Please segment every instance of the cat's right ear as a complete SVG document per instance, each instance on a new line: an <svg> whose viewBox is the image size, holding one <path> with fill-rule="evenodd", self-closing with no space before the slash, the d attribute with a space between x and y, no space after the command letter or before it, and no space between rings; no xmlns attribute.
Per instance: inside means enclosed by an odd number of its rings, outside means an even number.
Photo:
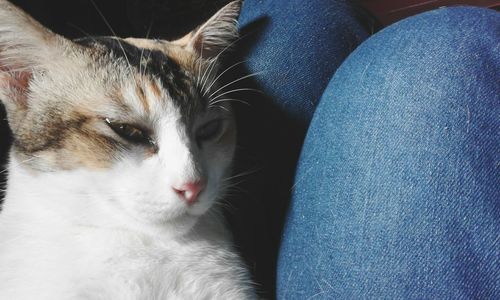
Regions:
<svg viewBox="0 0 500 300"><path fill-rule="evenodd" d="M184 47L190 51L192 51L202 58L214 58L226 49L231 46L233 42L237 40L238 34L237 22L240 12L242 4L242 0L234 0L223 7L207 21L196 29L189 33L185 36L173 42Z"/></svg>
<svg viewBox="0 0 500 300"><path fill-rule="evenodd" d="M57 59L57 55L60 55L60 51L54 51L63 43L64 39L44 27L34 19L12 4L5 0L0 0L0 99L4 104L7 111L23 109L28 106L27 99L27 93L30 81L36 71L42 69L44 62Z"/></svg>

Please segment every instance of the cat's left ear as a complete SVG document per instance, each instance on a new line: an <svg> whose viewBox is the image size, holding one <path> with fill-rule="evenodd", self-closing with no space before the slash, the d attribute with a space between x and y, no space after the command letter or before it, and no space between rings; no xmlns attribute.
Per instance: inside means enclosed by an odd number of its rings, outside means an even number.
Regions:
<svg viewBox="0 0 500 300"><path fill-rule="evenodd" d="M173 41L173 43L182 45L188 50L195 52L199 56L203 58L213 58L230 46L238 37L237 21L240 13L242 2L241 0L236 0L228 4L221 9L207 21L199 27L177 41Z"/></svg>
<svg viewBox="0 0 500 300"><path fill-rule="evenodd" d="M15 111L23 108L27 106L27 92L29 85L34 73L38 70L43 70L45 65L49 62L58 61L64 51L63 44L70 42L65 39L52 32L43 26L27 14L6 0L0 0L0 99L4 104L9 112Z"/></svg>

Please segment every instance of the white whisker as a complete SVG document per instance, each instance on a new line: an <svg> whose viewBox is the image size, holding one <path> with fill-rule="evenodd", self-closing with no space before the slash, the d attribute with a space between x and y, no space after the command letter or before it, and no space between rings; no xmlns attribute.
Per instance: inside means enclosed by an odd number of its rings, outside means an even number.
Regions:
<svg viewBox="0 0 500 300"><path fill-rule="evenodd" d="M253 174L258 172L262 170L264 168L254 168L247 171L244 171L240 173L238 173L234 175L223 179L224 181L222 182L226 182L232 180L232 179L241 177Z"/></svg>
<svg viewBox="0 0 500 300"><path fill-rule="evenodd" d="M200 62L199 67L198 74L201 73L201 69L204 64L203 54L204 44L204 40L202 39L201 43L201 47L200 58L199 56ZM205 69L200 81L200 77L197 78L197 83L196 85L198 88L202 81L204 76L205 76L206 69Z"/></svg>
<svg viewBox="0 0 500 300"><path fill-rule="evenodd" d="M106 25L113 35L116 40L117 38L117 40L122 51L130 69L131 69L131 65L127 55L123 46L120 39L119 39L117 35L105 17L94 1L95 0L89 0L92 4L96 10L103 20L105 24Z"/></svg>
<svg viewBox="0 0 500 300"><path fill-rule="evenodd" d="M20 166L33 160L38 157L33 157L35 156L31 157L16 164L18 166ZM5 170L0 171L0 174L7 172L9 168L8 167L4 169Z"/></svg>
<svg viewBox="0 0 500 300"><path fill-rule="evenodd" d="M248 106L250 106L251 105L247 102L242 100L230 98L224 98L215 101L209 104L209 107L218 103L225 102L236 102L244 104Z"/></svg>
<svg viewBox="0 0 500 300"><path fill-rule="evenodd" d="M144 75L142 72L142 61L145 48L141 48L141 52L139 62L139 74ZM151 32L151 31L153 24L153 19L150 23L148 30L147 30L145 38L148 39Z"/></svg>
<svg viewBox="0 0 500 300"><path fill-rule="evenodd" d="M208 97L209 99L213 96L218 92L231 85L247 78L248 78L259 75L265 72L263 71L259 71L261 72L257 72L243 76L228 83L218 89L214 92Z"/></svg>
<svg viewBox="0 0 500 300"><path fill-rule="evenodd" d="M217 81L222 75L231 69L243 63L247 62L247 60L243 60L236 63L227 68L216 77L203 93L203 96L207 95L206 94L210 89Z"/></svg>
<svg viewBox="0 0 500 300"><path fill-rule="evenodd" d="M85 31L79 27L74 24L70 23L68 23L68 25L76 29L82 33L85 34L83 35L89 38L95 42L97 42L95 38Z"/></svg>
<svg viewBox="0 0 500 300"><path fill-rule="evenodd" d="M225 112L230 112L229 109L220 105L216 105L212 106L209 107L217 107L221 109L227 111Z"/></svg>
<svg viewBox="0 0 500 300"><path fill-rule="evenodd" d="M239 37L225 47L213 58L213 61L216 62L223 53L229 49L237 42L248 36L250 34L246 34ZM208 75L204 83L202 79L203 86L202 84L202 86L203 88L206 84L206 80L210 77L213 67L213 66L214 65L210 66L210 70ZM202 41L202 52L203 50L203 39ZM208 68L204 70L206 71L205 72L209 69ZM202 91L204 90L202 89L201 89Z"/></svg>
<svg viewBox="0 0 500 300"><path fill-rule="evenodd" d="M216 59L212 59L208 61L208 65L205 69L201 80L201 86L200 90L204 91L205 86L209 76L211 75L212 68L216 65L217 61Z"/></svg>
<svg viewBox="0 0 500 300"><path fill-rule="evenodd" d="M228 94L240 91L251 91L259 93L261 93L263 92L257 89L251 88L238 88L240 89L235 89L227 91L218 95L212 99L210 99L210 102L212 102L221 97Z"/></svg>

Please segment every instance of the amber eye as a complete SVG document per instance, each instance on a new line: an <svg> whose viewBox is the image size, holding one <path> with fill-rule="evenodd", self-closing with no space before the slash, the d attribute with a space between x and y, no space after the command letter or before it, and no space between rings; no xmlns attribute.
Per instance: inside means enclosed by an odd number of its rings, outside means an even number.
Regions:
<svg viewBox="0 0 500 300"><path fill-rule="evenodd" d="M205 141L210 140L214 138L219 134L222 129L222 120L218 119L211 121L207 123L201 128L198 130L197 135L197 139L200 141Z"/></svg>
<svg viewBox="0 0 500 300"><path fill-rule="evenodd" d="M128 141L133 143L144 144L150 144L154 145L154 141L150 137L145 130L133 125L125 123L115 122L106 117L105 121L110 128L117 134L124 139Z"/></svg>

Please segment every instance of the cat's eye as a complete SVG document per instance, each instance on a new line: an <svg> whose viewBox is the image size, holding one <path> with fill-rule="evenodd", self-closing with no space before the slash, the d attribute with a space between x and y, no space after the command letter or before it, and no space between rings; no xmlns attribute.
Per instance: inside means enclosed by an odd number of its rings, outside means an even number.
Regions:
<svg viewBox="0 0 500 300"><path fill-rule="evenodd" d="M147 144L154 145L154 141L150 137L148 133L143 129L131 124L117 122L113 121L106 117L105 121L110 128L118 135L124 139L130 142L134 143Z"/></svg>
<svg viewBox="0 0 500 300"><path fill-rule="evenodd" d="M197 133L197 139L200 141L205 141L210 140L214 138L219 134L222 129L223 121L219 119L217 119L209 122L199 129Z"/></svg>

